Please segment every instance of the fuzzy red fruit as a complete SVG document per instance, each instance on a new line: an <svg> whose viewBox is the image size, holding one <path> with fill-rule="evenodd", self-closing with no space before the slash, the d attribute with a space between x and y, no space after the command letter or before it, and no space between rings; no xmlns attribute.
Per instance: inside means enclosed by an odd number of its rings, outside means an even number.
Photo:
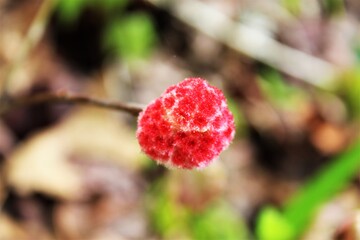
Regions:
<svg viewBox="0 0 360 240"><path fill-rule="evenodd" d="M232 115L227 106L225 98L221 90L209 85L206 81L200 78L188 78L183 81L170 87L158 98L151 103L140 113L138 121L137 137L142 150L149 156L156 161L169 167L175 167L187 169L202 168L206 166L213 160L218 157L221 151L228 147L233 138L235 133L234 120Z"/></svg>

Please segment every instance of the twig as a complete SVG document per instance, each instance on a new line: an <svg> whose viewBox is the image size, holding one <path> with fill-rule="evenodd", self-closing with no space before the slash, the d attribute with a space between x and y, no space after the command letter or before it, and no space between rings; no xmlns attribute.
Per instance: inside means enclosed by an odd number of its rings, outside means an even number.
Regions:
<svg viewBox="0 0 360 240"><path fill-rule="evenodd" d="M165 8L177 18L186 24L231 48L254 59L265 63L289 75L321 88L328 88L331 81L335 79L340 73L336 66L330 63L280 43L258 29L234 21L214 8L197 0L183 0L179 1L157 0L147 0L158 7Z"/></svg>
<svg viewBox="0 0 360 240"><path fill-rule="evenodd" d="M92 106L126 112L136 116L142 111L143 107L138 104L130 103L125 103L105 100L97 99L91 97L66 93L58 92L60 93L42 93L30 96L13 99L8 99L0 103L0 116L14 109L42 103L47 103L51 104L55 103L64 104L77 104L90 105Z"/></svg>

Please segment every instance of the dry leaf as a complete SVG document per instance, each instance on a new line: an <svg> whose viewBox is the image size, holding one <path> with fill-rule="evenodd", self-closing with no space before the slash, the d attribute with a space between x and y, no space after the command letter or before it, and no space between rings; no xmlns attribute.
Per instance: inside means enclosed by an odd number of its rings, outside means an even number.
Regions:
<svg viewBox="0 0 360 240"><path fill-rule="evenodd" d="M80 173L69 160L71 156L85 154L88 156L93 156L97 159L111 160L114 163L134 169L140 166L138 159L140 151L136 142L135 134L131 131L114 115L106 111L87 109L76 112L69 117L61 124L50 129L37 134L15 150L7 162L6 171L9 183L12 186L18 191L22 193L29 193L35 191L66 199L78 199L81 195L82 181L82 177Z"/></svg>
<svg viewBox="0 0 360 240"><path fill-rule="evenodd" d="M0 215L0 239L7 239L26 239L26 234L22 228L8 217L4 215Z"/></svg>

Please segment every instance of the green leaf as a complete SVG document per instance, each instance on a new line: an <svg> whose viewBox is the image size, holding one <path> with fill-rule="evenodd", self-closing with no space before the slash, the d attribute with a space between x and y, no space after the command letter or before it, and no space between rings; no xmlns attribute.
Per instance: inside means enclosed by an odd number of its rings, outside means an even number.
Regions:
<svg viewBox="0 0 360 240"><path fill-rule="evenodd" d="M93 0L95 4L97 4L102 7L106 10L111 11L109 10L116 9L120 9L125 7L128 2L128 0L104 0L100 1L96 0Z"/></svg>
<svg viewBox="0 0 360 240"><path fill-rule="evenodd" d="M360 64L358 64L358 66L351 70L345 73L339 80L338 92L339 94L343 99L348 109L350 117L360 119Z"/></svg>
<svg viewBox="0 0 360 240"><path fill-rule="evenodd" d="M239 104L232 99L228 97L227 98L227 102L229 110L230 110L234 117L234 121L236 130L236 134L237 136L245 133L246 129L246 121L243 114L240 109Z"/></svg>
<svg viewBox="0 0 360 240"><path fill-rule="evenodd" d="M295 15L298 15L300 13L301 9L301 0L282 0L282 4L287 10Z"/></svg>
<svg viewBox="0 0 360 240"><path fill-rule="evenodd" d="M325 12L329 14L329 15L333 15L337 14L342 13L344 9L344 5L343 0L322 0L322 2Z"/></svg>
<svg viewBox="0 0 360 240"><path fill-rule="evenodd" d="M166 189L164 181L159 181L153 187L149 201L151 204L150 208L150 212L151 222L155 230L158 234L162 236L162 239L170 239L187 236L188 228L187 223L189 220L189 213L187 209L186 209L178 203L167 189Z"/></svg>
<svg viewBox="0 0 360 240"><path fill-rule="evenodd" d="M357 45L356 45L354 50L356 57L357 62L360 63L360 43L359 41Z"/></svg>
<svg viewBox="0 0 360 240"><path fill-rule="evenodd" d="M343 189L349 182L360 170L360 138L349 150L339 156L329 165L320 172L303 187L286 205L284 211L284 215L288 220L296 229L299 234L307 227L309 221L313 216L318 208L326 201L333 196L339 191Z"/></svg>
<svg viewBox="0 0 360 240"><path fill-rule="evenodd" d="M60 19L66 23L71 23L75 21L83 8L87 3L87 0L61 0L58 5L57 7L59 14Z"/></svg>
<svg viewBox="0 0 360 240"><path fill-rule="evenodd" d="M221 203L209 207L202 213L195 216L192 221L191 227L193 239L204 240L217 240L219 239L224 240L228 240L249 239L244 223L235 214L225 203Z"/></svg>
<svg viewBox="0 0 360 240"><path fill-rule="evenodd" d="M128 16L123 19L119 19L112 22L112 23L106 31L105 36L105 46L107 49L128 60L143 58L149 55L156 41L156 36L154 28L151 20L149 16L141 13L137 13Z"/></svg>
<svg viewBox="0 0 360 240"><path fill-rule="evenodd" d="M274 208L270 207L266 207L261 211L257 220L256 227L256 234L259 240L291 240L295 239L295 234L296 232L290 222L279 212Z"/></svg>
<svg viewBox="0 0 360 240"><path fill-rule="evenodd" d="M268 69L263 71L260 75L258 79L259 85L261 89L264 94L273 104L284 109L296 109L298 106L306 97L305 93L298 88L292 86L286 83L282 77L279 72L273 69Z"/></svg>
<svg viewBox="0 0 360 240"><path fill-rule="evenodd" d="M100 10L104 10L108 12L115 9L117 11L120 9L124 8L128 2L128 0L104 0L100 1L96 0L60 0L58 5L57 8L59 13L60 19L66 23L72 23L77 20L77 19L81 12L85 7L90 6L97 8L100 8Z"/></svg>

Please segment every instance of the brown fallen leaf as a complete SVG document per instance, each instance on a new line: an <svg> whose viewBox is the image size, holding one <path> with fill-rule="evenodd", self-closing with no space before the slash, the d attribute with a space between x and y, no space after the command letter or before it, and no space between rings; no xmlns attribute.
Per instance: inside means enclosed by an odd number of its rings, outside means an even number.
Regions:
<svg viewBox="0 0 360 240"><path fill-rule="evenodd" d="M1 214L0 217L0 239L26 239L26 234L24 230L16 223L4 214Z"/></svg>
<svg viewBox="0 0 360 240"><path fill-rule="evenodd" d="M65 121L56 126L49 129L45 130L34 136L17 148L9 158L6 165L6 176L10 185L16 189L19 193L26 194L35 191L68 200L81 198L83 186L81 172L70 162L70 157L77 154L83 154L112 162L116 165L125 166L130 169L138 169L141 165L140 150L137 144L134 131L129 130L127 126L115 115L106 111L96 110L89 108L85 108L82 110L74 111Z"/></svg>

